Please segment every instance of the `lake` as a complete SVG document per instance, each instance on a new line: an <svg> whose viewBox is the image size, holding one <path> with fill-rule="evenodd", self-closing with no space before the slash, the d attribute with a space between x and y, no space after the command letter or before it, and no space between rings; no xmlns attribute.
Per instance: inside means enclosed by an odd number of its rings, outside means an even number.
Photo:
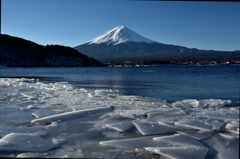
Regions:
<svg viewBox="0 0 240 159"><path fill-rule="evenodd" d="M170 102L187 99L195 99L199 100L204 99L229 99L233 102L239 102L240 82L240 67L236 66L162 66L156 67L52 67L44 68L46 67L36 68L10 68L0 69L0 77L19 77L36 78L45 83L54 82L67 82L77 87L82 88L95 90L96 89L107 89L118 90L120 94L165 99Z"/></svg>

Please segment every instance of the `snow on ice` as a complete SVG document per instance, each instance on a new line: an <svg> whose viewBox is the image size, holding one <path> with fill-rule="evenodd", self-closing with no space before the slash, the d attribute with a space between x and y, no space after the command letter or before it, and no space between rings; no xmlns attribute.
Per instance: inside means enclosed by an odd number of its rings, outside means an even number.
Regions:
<svg viewBox="0 0 240 159"><path fill-rule="evenodd" d="M133 158L136 151L140 158L156 158L156 156L163 158L192 159L192 158L207 159L237 159L239 155L239 106L232 106L230 100L212 99L199 100L191 99L169 103L165 100L136 96L130 96L120 95L117 90L87 90L83 88L77 88L67 82L43 83L36 79L18 78L0 78L0 157L25 157L29 158L33 157L50 158L62 157L81 158ZM119 38L116 42L120 42Z"/></svg>

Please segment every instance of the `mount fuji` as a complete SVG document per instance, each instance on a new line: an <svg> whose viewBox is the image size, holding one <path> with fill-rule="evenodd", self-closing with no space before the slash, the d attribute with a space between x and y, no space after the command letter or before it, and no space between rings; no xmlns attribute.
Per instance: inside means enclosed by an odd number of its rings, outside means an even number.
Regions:
<svg viewBox="0 0 240 159"><path fill-rule="evenodd" d="M119 26L109 31L103 35L98 37L94 39L87 43L90 44L99 44L104 43L108 45L113 44L111 45L116 45L118 44L128 42L126 41L138 42L155 43L155 41L150 40L142 36L131 30L126 27L122 26Z"/></svg>
<svg viewBox="0 0 240 159"><path fill-rule="evenodd" d="M73 48L77 50L88 56L92 57L99 61L104 62L121 62L130 61L135 62L139 61L160 60L194 60L198 59L209 60L209 59L214 60L221 59L226 56L229 56L229 52L206 50L190 49L186 47L174 45L165 44L154 41L144 37L126 27L122 26L119 26L90 41L77 46Z"/></svg>

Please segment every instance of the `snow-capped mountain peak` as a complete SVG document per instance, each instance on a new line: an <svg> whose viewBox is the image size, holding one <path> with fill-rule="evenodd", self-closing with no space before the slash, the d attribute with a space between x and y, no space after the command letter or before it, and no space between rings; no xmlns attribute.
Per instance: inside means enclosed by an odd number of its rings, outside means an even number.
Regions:
<svg viewBox="0 0 240 159"><path fill-rule="evenodd" d="M155 43L155 41L153 41L142 36L131 30L126 27L122 26L119 26L115 28L100 36L88 42L88 44L97 44L106 43L107 45L111 44L115 45L129 41L138 42Z"/></svg>

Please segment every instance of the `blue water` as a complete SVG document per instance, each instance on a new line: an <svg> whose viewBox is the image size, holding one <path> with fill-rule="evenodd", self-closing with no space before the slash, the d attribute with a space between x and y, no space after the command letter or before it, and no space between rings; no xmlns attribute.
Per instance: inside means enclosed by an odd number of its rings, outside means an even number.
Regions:
<svg viewBox="0 0 240 159"><path fill-rule="evenodd" d="M199 99L197 100L206 99L229 99L235 102L239 102L240 84L240 67L236 66L205 66L201 67L195 66L161 66L157 67L122 67L118 68L106 67L64 67L42 68L8 68L0 69L0 77L17 77L38 78L42 82L68 82L80 88L93 89L108 89L119 90L121 94L130 95L134 95L148 97L165 99L170 102L187 99Z"/></svg>

